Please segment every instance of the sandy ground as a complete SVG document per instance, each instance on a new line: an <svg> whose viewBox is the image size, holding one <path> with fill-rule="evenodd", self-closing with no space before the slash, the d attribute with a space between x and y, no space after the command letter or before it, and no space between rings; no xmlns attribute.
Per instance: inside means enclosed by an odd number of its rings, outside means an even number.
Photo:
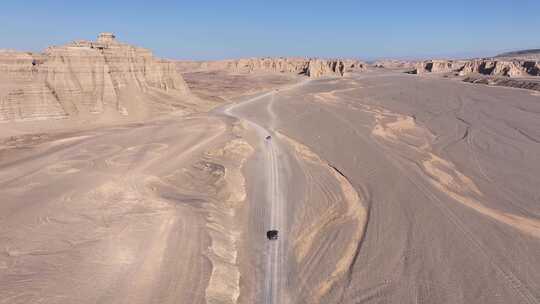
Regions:
<svg viewBox="0 0 540 304"><path fill-rule="evenodd" d="M239 99L238 98L263 92L279 87L286 86L292 83L302 81L302 76L286 73L255 72L255 73L239 73L221 70L212 70L210 71L183 71L182 75L193 94L205 100L209 100L220 103L224 103Z"/></svg>
<svg viewBox="0 0 540 304"><path fill-rule="evenodd" d="M336 181L313 175L310 171L296 169L286 184L291 185L292 193L287 193L289 245L287 292L292 303L351 303L368 302L411 303L538 303L540 286L538 255L540 251L539 193L536 185L540 182L538 117L540 100L529 91L469 85L453 81L390 73L371 73L346 79L313 81L299 88L278 93L279 99L268 97L243 108L243 115L263 126L271 127L309 149L309 154L337 169L352 186L359 198L360 209L355 216L344 217L352 211L327 211L315 201L328 201L332 207L338 202ZM352 258L348 258L348 245L354 244ZM317 193L312 187L319 187L325 192ZM290 246L304 243L310 245Z"/></svg>
<svg viewBox="0 0 540 304"><path fill-rule="evenodd" d="M254 96L246 95L210 113L180 117L171 116L149 122L66 133L46 133L3 139L0 157L0 303L540 303L540 232L539 97L523 90L472 85L446 79L427 78L379 70L337 79L309 80ZM267 229L279 229L280 239L270 242L264 237Z"/></svg>
<svg viewBox="0 0 540 304"><path fill-rule="evenodd" d="M237 299L239 292L239 276L236 257L234 211L245 198L240 170L242 161L251 154L251 146L235 136L234 125L226 119L204 116L195 116L185 119L168 119L137 125L59 136L27 138L18 141L17 146L1 150L0 179L2 200L0 216L0 303L204 303L206 299Z"/></svg>

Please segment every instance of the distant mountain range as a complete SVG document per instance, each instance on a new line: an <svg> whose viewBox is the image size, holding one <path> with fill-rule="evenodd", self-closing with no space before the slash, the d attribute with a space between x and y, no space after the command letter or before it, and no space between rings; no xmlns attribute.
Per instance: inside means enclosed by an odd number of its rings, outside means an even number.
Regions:
<svg viewBox="0 0 540 304"><path fill-rule="evenodd" d="M496 56L494 57L497 58L510 58L531 59L536 59L536 60L540 59L540 49L530 49L526 50L521 50L503 53Z"/></svg>

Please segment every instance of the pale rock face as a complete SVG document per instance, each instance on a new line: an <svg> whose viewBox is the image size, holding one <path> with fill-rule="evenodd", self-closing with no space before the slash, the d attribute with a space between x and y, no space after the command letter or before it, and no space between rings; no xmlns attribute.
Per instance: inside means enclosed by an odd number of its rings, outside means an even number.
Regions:
<svg viewBox="0 0 540 304"><path fill-rule="evenodd" d="M431 72L436 73L457 72L463 76L471 74L477 74L495 76L520 77L540 76L540 62L535 61L517 60L476 59L474 60L459 61L447 60L431 60L422 62L417 65L416 70L416 74L429 73Z"/></svg>
<svg viewBox="0 0 540 304"><path fill-rule="evenodd" d="M505 61L493 60L473 60L468 62L460 72L460 75L466 75L474 73L485 75L500 76L517 77L540 76L540 62L520 60Z"/></svg>
<svg viewBox="0 0 540 304"><path fill-rule="evenodd" d="M309 65L308 76L313 78L317 78L325 76L343 76L345 69L345 63L340 60L323 60L318 59L310 61Z"/></svg>
<svg viewBox="0 0 540 304"><path fill-rule="evenodd" d="M249 58L234 60L191 62L187 61L177 62L177 68L181 71L210 70L225 70L242 73L266 72L281 73L290 73L308 76L314 78L329 76L342 76L347 72L361 71L365 70L365 64L357 60L325 59L289 58Z"/></svg>
<svg viewBox="0 0 540 304"><path fill-rule="evenodd" d="M240 72L250 72L265 71L270 72L291 73L302 74L306 72L308 68L309 64L309 60L298 58L250 58L246 59L240 59L232 63L233 69L234 69Z"/></svg>
<svg viewBox="0 0 540 304"><path fill-rule="evenodd" d="M385 59L387 60L379 60L373 63L373 66L377 68L401 69L406 69L415 68L417 64L417 63L413 61L399 60Z"/></svg>
<svg viewBox="0 0 540 304"><path fill-rule="evenodd" d="M67 116L66 111L55 95L55 92L49 88L41 75L39 75L36 66L38 61L43 62L32 54L28 53L12 51L0 51L0 121L13 120L29 120L53 118L63 118Z"/></svg>
<svg viewBox="0 0 540 304"><path fill-rule="evenodd" d="M445 60L431 60L427 61L421 62L417 64L417 73L421 74L422 73L427 73L431 72L436 73L443 73L455 71L460 69L466 64L461 61Z"/></svg>
<svg viewBox="0 0 540 304"><path fill-rule="evenodd" d="M178 97L188 94L188 89L180 74L176 70L173 63L154 58L149 50L132 46L118 42L113 34L105 33L100 35L97 41L76 41L64 46L49 47L43 54L36 54L8 51L0 51L0 120L25 120L69 117L88 114L130 115L131 112L145 115L153 111L173 110L178 102ZM153 101L160 105L153 107Z"/></svg>

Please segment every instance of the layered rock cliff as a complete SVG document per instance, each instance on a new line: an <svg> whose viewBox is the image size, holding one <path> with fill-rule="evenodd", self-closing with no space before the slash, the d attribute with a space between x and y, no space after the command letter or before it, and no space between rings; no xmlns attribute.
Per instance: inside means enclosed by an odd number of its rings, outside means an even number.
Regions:
<svg viewBox="0 0 540 304"><path fill-rule="evenodd" d="M427 73L441 73L450 72L454 71L459 70L464 66L465 62L460 61L446 60L428 60L430 61L425 61L417 63L416 67L416 71L418 74Z"/></svg>
<svg viewBox="0 0 540 304"><path fill-rule="evenodd" d="M467 62L460 71L460 75L467 75L472 73L476 73L484 75L499 76L517 77L540 76L540 62L536 61L514 60L510 61L498 60L473 60Z"/></svg>
<svg viewBox="0 0 540 304"><path fill-rule="evenodd" d="M329 59L325 59L289 58L279 57L281 58L250 58L234 60L210 61L191 62L187 61L177 62L177 66L180 71L193 71L224 70L243 73L263 72L284 73L291 73L308 76L314 78L329 76L343 76L346 72L361 71L366 68L365 64L357 60Z"/></svg>
<svg viewBox="0 0 540 304"><path fill-rule="evenodd" d="M418 64L415 71L417 74L428 73L432 72L437 73L455 72L462 76L473 74L487 75L492 76L519 77L540 76L540 61L514 60L480 59L474 59L472 60L459 61L447 60L431 60L422 62Z"/></svg>
<svg viewBox="0 0 540 304"><path fill-rule="evenodd" d="M187 96L188 89L174 63L154 58L149 50L118 42L112 33L104 33L95 41L76 41L66 45L50 47L40 54L11 51L0 51L0 121L13 120L27 120L74 117L86 115L96 117L133 116L142 117L158 112L170 111L185 108L182 98Z"/></svg>

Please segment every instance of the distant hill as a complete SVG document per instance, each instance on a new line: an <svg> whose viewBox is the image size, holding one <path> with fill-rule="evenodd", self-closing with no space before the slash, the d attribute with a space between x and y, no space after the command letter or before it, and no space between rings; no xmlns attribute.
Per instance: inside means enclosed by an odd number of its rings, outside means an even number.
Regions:
<svg viewBox="0 0 540 304"><path fill-rule="evenodd" d="M494 57L497 58L503 58L530 59L539 60L540 58L540 49L529 49L527 50L522 50L503 53L496 56Z"/></svg>

